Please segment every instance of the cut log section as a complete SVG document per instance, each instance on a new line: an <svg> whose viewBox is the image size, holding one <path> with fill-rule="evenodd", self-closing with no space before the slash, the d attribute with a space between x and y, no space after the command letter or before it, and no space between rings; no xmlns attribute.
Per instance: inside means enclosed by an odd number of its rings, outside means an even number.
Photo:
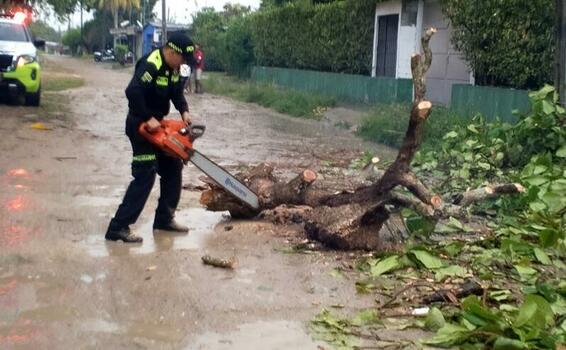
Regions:
<svg viewBox="0 0 566 350"><path fill-rule="evenodd" d="M300 205L305 203L305 196L307 190L317 177L316 172L309 170L305 170L293 179L287 182L281 182L273 176L273 167L266 164L261 164L246 171L236 174L235 177L251 189L259 197L260 209L254 210L223 189L211 180L207 178L201 178L202 181L208 184L211 188L201 193L200 203L205 206L208 210L215 211L229 211L233 218L252 218L258 215L262 210L271 209L283 204L293 205L292 204Z"/></svg>

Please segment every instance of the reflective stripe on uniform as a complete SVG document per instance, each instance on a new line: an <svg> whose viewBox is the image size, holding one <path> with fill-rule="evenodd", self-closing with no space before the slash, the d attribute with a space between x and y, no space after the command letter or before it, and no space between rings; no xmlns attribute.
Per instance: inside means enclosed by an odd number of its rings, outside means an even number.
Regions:
<svg viewBox="0 0 566 350"><path fill-rule="evenodd" d="M150 73L146 71L142 76L141 78L142 82L149 83L153 80L153 78Z"/></svg>
<svg viewBox="0 0 566 350"><path fill-rule="evenodd" d="M142 155L137 155L133 156L133 162L141 162L152 161L156 160L156 155L154 154L140 154Z"/></svg>
<svg viewBox="0 0 566 350"><path fill-rule="evenodd" d="M168 42L167 45L176 51L176 52L181 53L183 52L182 49L171 42Z"/></svg>
<svg viewBox="0 0 566 350"><path fill-rule="evenodd" d="M162 64L162 58L159 49L157 49L150 54L147 59L147 62L152 63L156 68L158 70L161 68Z"/></svg>
<svg viewBox="0 0 566 350"><path fill-rule="evenodd" d="M178 82L180 78L180 75L178 74L173 74L171 78L171 81L174 83Z"/></svg>
<svg viewBox="0 0 566 350"><path fill-rule="evenodd" d="M158 76L156 80L156 84L159 86L167 86L168 84L168 78L165 76Z"/></svg>

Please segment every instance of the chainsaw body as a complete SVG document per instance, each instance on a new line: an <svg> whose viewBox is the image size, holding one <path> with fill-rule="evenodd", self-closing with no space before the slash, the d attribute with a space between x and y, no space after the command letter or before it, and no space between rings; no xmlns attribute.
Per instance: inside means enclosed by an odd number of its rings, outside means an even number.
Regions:
<svg viewBox="0 0 566 350"><path fill-rule="evenodd" d="M168 155L170 156L179 158L186 162L190 159L193 147L193 143L195 139L203 135L205 128L203 125L191 125L187 126L186 123L180 120L162 120L160 128L151 133L147 129L147 125L145 122L140 125L139 131L141 135L151 143Z"/></svg>
<svg viewBox="0 0 566 350"><path fill-rule="evenodd" d="M187 126L183 121L169 120L161 120L161 127L151 133L147 129L147 125L145 122L140 125L139 130L140 134L151 143L168 155L182 159L185 164L189 161L211 178L221 187L252 208L258 210L259 208L259 200L256 194L243 183L223 168L209 159L198 151L193 149L193 141L204 134L205 126L201 125L191 125Z"/></svg>

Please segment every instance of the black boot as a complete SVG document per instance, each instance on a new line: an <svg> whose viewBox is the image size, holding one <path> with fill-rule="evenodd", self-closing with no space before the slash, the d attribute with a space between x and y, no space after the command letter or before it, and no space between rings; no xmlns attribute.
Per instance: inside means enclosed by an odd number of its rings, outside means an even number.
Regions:
<svg viewBox="0 0 566 350"><path fill-rule="evenodd" d="M143 242L143 238L135 235L136 234L133 234L129 228L124 228L117 230L112 230L109 228L106 233L105 238L107 240L116 241L121 240L125 243L139 243Z"/></svg>
<svg viewBox="0 0 566 350"><path fill-rule="evenodd" d="M154 223L153 228L155 230L159 230L175 232L188 233L189 229L187 226L179 224L174 220L169 221L171 222L165 223Z"/></svg>

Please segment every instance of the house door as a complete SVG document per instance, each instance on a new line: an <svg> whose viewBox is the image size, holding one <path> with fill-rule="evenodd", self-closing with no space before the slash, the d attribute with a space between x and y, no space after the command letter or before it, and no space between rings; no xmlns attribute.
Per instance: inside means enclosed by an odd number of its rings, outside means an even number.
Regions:
<svg viewBox="0 0 566 350"><path fill-rule="evenodd" d="M376 75L379 76L396 77L397 41L398 31L399 15L378 16L378 32L377 55L377 66Z"/></svg>

